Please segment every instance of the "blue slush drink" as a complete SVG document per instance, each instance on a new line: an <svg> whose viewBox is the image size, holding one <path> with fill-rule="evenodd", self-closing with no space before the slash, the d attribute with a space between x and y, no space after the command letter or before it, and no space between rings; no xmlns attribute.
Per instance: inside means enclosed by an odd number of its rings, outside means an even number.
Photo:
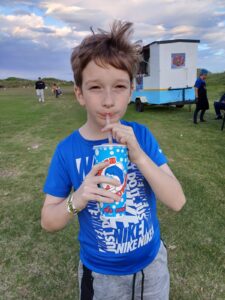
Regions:
<svg viewBox="0 0 225 300"><path fill-rule="evenodd" d="M102 162L110 161L110 165L103 169L98 172L98 176L99 175L105 176L117 179L121 184L120 186L116 186L110 185L106 183L101 184L100 187L115 193L121 197L120 202L108 203L100 203L100 209L101 215L105 218L116 218L124 216L126 213L126 194L127 172L129 159L128 158L128 150L125 145L117 144L104 144L102 145L94 146L95 156L94 164Z"/></svg>

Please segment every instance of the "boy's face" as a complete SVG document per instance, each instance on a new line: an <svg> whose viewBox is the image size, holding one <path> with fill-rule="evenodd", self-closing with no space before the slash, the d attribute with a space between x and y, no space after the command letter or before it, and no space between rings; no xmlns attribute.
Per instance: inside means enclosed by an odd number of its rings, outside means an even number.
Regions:
<svg viewBox="0 0 225 300"><path fill-rule="evenodd" d="M122 70L114 68L110 65L103 67L98 66L93 60L84 68L82 75L82 88L76 87L75 91L77 99L81 105L86 107L87 113L87 123L94 129L101 129L106 123L106 117L108 113L112 123L118 122L122 118L125 113L131 96L132 88L129 77L128 73Z"/></svg>

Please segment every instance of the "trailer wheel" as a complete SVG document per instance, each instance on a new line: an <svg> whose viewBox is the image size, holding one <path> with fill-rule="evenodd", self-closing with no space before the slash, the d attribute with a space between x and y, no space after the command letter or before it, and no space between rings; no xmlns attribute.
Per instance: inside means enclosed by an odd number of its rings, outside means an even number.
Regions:
<svg viewBox="0 0 225 300"><path fill-rule="evenodd" d="M185 106L182 104L178 104L180 105L176 105L176 108L183 108Z"/></svg>
<svg viewBox="0 0 225 300"><path fill-rule="evenodd" d="M138 97L135 102L136 110L138 112L143 112L144 110L144 105Z"/></svg>

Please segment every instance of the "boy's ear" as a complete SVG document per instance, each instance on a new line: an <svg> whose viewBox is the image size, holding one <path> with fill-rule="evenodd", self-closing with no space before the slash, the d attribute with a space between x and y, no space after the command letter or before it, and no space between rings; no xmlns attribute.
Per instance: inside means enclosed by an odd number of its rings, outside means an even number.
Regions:
<svg viewBox="0 0 225 300"><path fill-rule="evenodd" d="M77 100L81 106L84 106L85 104L83 97L82 89L79 87L75 85L74 88L75 95Z"/></svg>

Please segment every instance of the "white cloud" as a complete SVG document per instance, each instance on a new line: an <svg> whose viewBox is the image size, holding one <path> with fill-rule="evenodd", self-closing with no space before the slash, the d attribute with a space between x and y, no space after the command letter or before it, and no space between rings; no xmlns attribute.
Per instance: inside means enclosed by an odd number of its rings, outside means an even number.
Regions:
<svg viewBox="0 0 225 300"><path fill-rule="evenodd" d="M220 22L216 25L219 27L225 27L225 21L221 21L223 22Z"/></svg>
<svg viewBox="0 0 225 300"><path fill-rule="evenodd" d="M87 7L72 5L67 4L68 1L60 2L54 1L43 1L40 5L45 11L46 16L50 16L57 19L69 24L70 26L74 26L78 29L80 30L84 30L88 28L92 25L97 25L101 18L103 11L100 10L95 8L90 8L90 4Z"/></svg>
<svg viewBox="0 0 225 300"><path fill-rule="evenodd" d="M204 39L211 43L213 46L213 44L217 45L220 44L224 46L225 46L225 28L224 30L216 31L212 31L208 33L206 33L203 35Z"/></svg>
<svg viewBox="0 0 225 300"><path fill-rule="evenodd" d="M25 25L25 24L29 26L28 24L32 24L32 28L33 27L43 26L44 24L43 18L32 13L33 14L21 15L9 15L3 16L5 15L0 16L0 22L4 23L5 22L9 27L16 26Z"/></svg>
<svg viewBox="0 0 225 300"><path fill-rule="evenodd" d="M215 53L214 55L221 56L225 56L225 50L224 49L220 49L216 52Z"/></svg>
<svg viewBox="0 0 225 300"><path fill-rule="evenodd" d="M36 56L43 56L43 50L45 56L48 57L48 61L52 60L53 55L55 60L62 59L64 52L69 60L69 54L72 48L78 44L86 35L90 33L90 25L96 31L98 27L108 30L110 25L114 19L120 19L130 21L134 23L134 40L143 40L143 45L157 40L181 38L200 39L199 50L202 53L199 56L199 65L204 66L210 70L218 70L223 71L225 68L224 51L225 47L225 24L224 20L225 12L225 4L224 0L211 0L191 1L188 5L186 0L181 0L177 1L173 0L116 0L112 1L98 0L55 0L13 0L11 1L0 1L0 54L14 53L17 48L26 51L30 50L30 58L32 61L32 50ZM60 53L60 58L57 58L57 53ZM35 52L39 50L39 54Z"/></svg>
<svg viewBox="0 0 225 300"><path fill-rule="evenodd" d="M39 44L46 48L51 48L54 50L64 48L66 47L71 48L74 40L80 40L83 35L84 37L84 32L78 32L69 26L64 26L60 27L51 25L49 26L45 25L44 18L40 16L33 14L28 15L15 15L0 16L0 23L1 31L0 36L15 38L22 40L29 40L35 44Z"/></svg>
<svg viewBox="0 0 225 300"><path fill-rule="evenodd" d="M0 16L0 25L2 33L3 33L16 37L23 37L23 38L27 37L34 38L36 33L32 33L32 28L38 28L43 27L44 25L43 19L39 16L37 16L33 14L29 15L13 16L15 15ZM32 27L30 26L28 24L32 24Z"/></svg>
<svg viewBox="0 0 225 300"><path fill-rule="evenodd" d="M202 51L209 50L210 48L208 44L199 44L198 47L199 50Z"/></svg>
<svg viewBox="0 0 225 300"><path fill-rule="evenodd" d="M195 28L192 26L180 25L182 26L177 26L171 29L170 33L175 35L178 36L191 36L195 34Z"/></svg>

